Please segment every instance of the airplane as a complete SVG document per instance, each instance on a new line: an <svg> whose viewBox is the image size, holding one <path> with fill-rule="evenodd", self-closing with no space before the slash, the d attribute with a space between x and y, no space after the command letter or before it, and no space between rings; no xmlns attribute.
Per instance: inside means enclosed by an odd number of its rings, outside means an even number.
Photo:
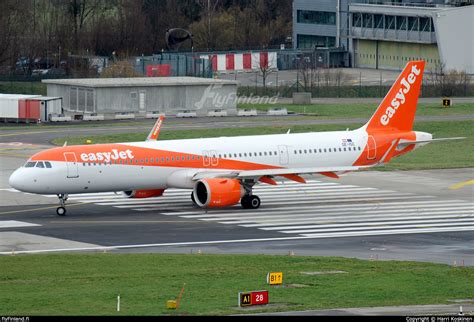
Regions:
<svg viewBox="0 0 474 322"><path fill-rule="evenodd" d="M192 189L191 201L200 208L222 208L240 204L245 209L258 209L261 204L260 198L253 194L253 187L258 184L277 185L276 177L280 177L300 183L306 182L302 175L321 175L336 179L341 174L386 164L393 158L403 155L431 142L445 139L433 139L432 134L412 130L425 65L425 61L410 61L405 67L369 121L359 129L333 132L288 133L284 134L158 141L158 137L164 117L158 120L146 140L142 142L86 145L56 147L35 154L9 177L10 186L20 191L38 194L56 194L60 200L56 212L58 216L66 215L66 202L69 194L112 192L122 192L127 198L143 198L160 197L168 188Z"/></svg>

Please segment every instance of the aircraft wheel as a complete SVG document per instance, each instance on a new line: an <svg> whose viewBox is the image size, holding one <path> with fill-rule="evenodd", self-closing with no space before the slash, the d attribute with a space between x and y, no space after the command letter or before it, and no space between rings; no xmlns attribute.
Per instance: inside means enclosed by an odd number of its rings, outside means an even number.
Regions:
<svg viewBox="0 0 474 322"><path fill-rule="evenodd" d="M250 209L250 196L248 195L244 195L246 196L243 196L241 200L241 204L243 209Z"/></svg>
<svg viewBox="0 0 474 322"><path fill-rule="evenodd" d="M258 209L260 207L261 203L260 197L253 195L249 197L249 208L252 209Z"/></svg>
<svg viewBox="0 0 474 322"><path fill-rule="evenodd" d="M57 215L60 216L65 216L66 212L66 208L64 207L58 207L56 210Z"/></svg>

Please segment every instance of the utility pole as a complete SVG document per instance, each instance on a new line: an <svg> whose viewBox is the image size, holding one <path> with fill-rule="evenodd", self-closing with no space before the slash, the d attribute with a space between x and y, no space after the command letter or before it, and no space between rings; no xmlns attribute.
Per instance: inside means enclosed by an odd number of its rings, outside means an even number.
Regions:
<svg viewBox="0 0 474 322"><path fill-rule="evenodd" d="M207 46L207 51L211 50L210 49L210 45L211 29L211 17L210 4L210 0L208 0L208 29Z"/></svg>

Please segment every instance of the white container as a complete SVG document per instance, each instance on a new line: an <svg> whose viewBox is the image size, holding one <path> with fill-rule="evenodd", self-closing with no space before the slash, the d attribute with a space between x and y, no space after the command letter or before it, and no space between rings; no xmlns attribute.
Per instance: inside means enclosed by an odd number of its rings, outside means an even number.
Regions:
<svg viewBox="0 0 474 322"><path fill-rule="evenodd" d="M105 119L104 115L102 114L93 113L91 114L86 114L83 116L83 120L86 121L100 121Z"/></svg>
<svg viewBox="0 0 474 322"><path fill-rule="evenodd" d="M286 108L272 108L268 110L267 115L279 115L277 116L284 115L288 115L288 112Z"/></svg>
<svg viewBox="0 0 474 322"><path fill-rule="evenodd" d="M40 95L33 95L11 94L0 94L0 118L19 118L19 101L22 100L31 99L41 97Z"/></svg>
<svg viewBox="0 0 474 322"><path fill-rule="evenodd" d="M192 111L187 110L185 111L184 111L177 113L176 117L181 118L190 118L197 117L197 116L196 112L192 112Z"/></svg>
<svg viewBox="0 0 474 322"><path fill-rule="evenodd" d="M239 109L237 115L240 116L257 116L257 110L255 109Z"/></svg>
<svg viewBox="0 0 474 322"><path fill-rule="evenodd" d="M56 115L58 114L54 114L50 116L50 121L53 122L68 122L72 121L72 120L71 116L67 116L62 114Z"/></svg>
<svg viewBox="0 0 474 322"><path fill-rule="evenodd" d="M224 117L228 115L227 111L225 110L219 109L215 109L217 110L212 110L208 112L208 116L211 117Z"/></svg>
<svg viewBox="0 0 474 322"><path fill-rule="evenodd" d="M120 120L129 119L133 119L135 118L135 114L131 113L120 113L115 115L115 119Z"/></svg>
<svg viewBox="0 0 474 322"><path fill-rule="evenodd" d="M161 113L158 111L154 112L149 112L146 114L146 118L149 119L157 119L161 116L165 116L165 114L163 113Z"/></svg>

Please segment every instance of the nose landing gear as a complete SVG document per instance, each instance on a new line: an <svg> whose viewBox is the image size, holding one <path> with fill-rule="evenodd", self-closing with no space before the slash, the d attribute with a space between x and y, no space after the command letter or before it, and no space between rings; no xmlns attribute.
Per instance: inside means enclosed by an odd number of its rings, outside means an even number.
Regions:
<svg viewBox="0 0 474 322"><path fill-rule="evenodd" d="M56 210L57 215L60 216L65 216L66 212L65 204L68 198L68 195L66 194L58 194L57 197L58 195L60 206Z"/></svg>

